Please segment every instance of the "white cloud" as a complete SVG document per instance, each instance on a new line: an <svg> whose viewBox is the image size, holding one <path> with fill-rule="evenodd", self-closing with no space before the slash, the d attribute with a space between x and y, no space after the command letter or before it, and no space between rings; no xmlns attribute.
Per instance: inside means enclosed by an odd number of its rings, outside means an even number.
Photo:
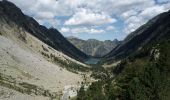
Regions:
<svg viewBox="0 0 170 100"><path fill-rule="evenodd" d="M74 29L71 29L68 31L73 32L81 32L81 30L77 30L80 28L86 33L101 33L104 31L111 30L111 28L106 28L109 24L114 23L117 21L119 24L119 20L123 25L121 27L125 26L124 27L124 29L122 29L125 33L129 33L133 31L153 17L160 13L161 13L170 9L170 1L168 0L29 0L28 2L24 3L23 2L25 1L21 0L9 0L9 1L13 2L23 10L26 14L30 15L36 19L36 20L42 24L49 22L54 27L60 23L62 27L66 27L68 25L74 25ZM56 16L67 16L65 17L69 19L65 21L59 22L62 20L56 19ZM93 26L101 27L100 31L98 28L92 27L91 29L87 28L81 28L83 27L90 27ZM111 31L118 30L116 28ZM67 31L65 30L63 29L63 31Z"/></svg>
<svg viewBox="0 0 170 100"><path fill-rule="evenodd" d="M65 22L65 25L101 25L105 24L112 23L116 22L116 19L112 18L110 18L112 17L106 14L102 13L100 13L92 12L92 11L88 9L89 10L85 9L81 9L81 10L75 13L70 19Z"/></svg>
<svg viewBox="0 0 170 100"><path fill-rule="evenodd" d="M8 0L15 3L18 7L22 9L22 10L25 14L30 15L35 18L39 23L40 21L40 24L47 23L47 22L51 24L52 26L56 26L59 21L54 17L58 16L64 16L72 14L72 10L70 10L66 7L64 7L68 5L63 4L65 3L61 1L63 0L57 0L59 1L55 0L30 0L25 3L24 4L23 0Z"/></svg>
<svg viewBox="0 0 170 100"><path fill-rule="evenodd" d="M103 30L91 29L90 28L90 33L93 34L100 34L106 32Z"/></svg>
<svg viewBox="0 0 170 100"><path fill-rule="evenodd" d="M75 28L70 31L73 33L86 33L90 31L86 28Z"/></svg>
<svg viewBox="0 0 170 100"><path fill-rule="evenodd" d="M111 26L109 26L105 29L108 31L115 30L115 27Z"/></svg>
<svg viewBox="0 0 170 100"><path fill-rule="evenodd" d="M51 12L37 12L35 16L34 17L38 19L52 19L56 16Z"/></svg>
<svg viewBox="0 0 170 100"><path fill-rule="evenodd" d="M60 31L63 33L67 33L70 32L70 28L67 28L63 27L63 29L62 27Z"/></svg>
<svg viewBox="0 0 170 100"><path fill-rule="evenodd" d="M134 9L135 10L143 10L148 7L152 6L156 3L155 2L154 0L95 0L92 2L96 2L92 4L91 2L91 6L92 6L99 11L103 11L108 13L110 14L114 14L119 16L120 15L124 12ZM90 1L92 0L88 0L86 1Z"/></svg>
<svg viewBox="0 0 170 100"><path fill-rule="evenodd" d="M152 18L153 17L161 13L166 11L164 7L165 6L153 6L148 8L147 8L139 14L141 16L146 19Z"/></svg>
<svg viewBox="0 0 170 100"><path fill-rule="evenodd" d="M124 21L126 25L125 24L124 32L128 34L134 31L139 27L145 23L150 19L159 14L168 10L165 6L155 5L150 7L149 7L137 14L135 14L129 17L124 17L125 19L125 21Z"/></svg>
<svg viewBox="0 0 170 100"><path fill-rule="evenodd" d="M99 29L99 30L91 28L93 29L90 29L85 27L81 27L83 28L75 28L71 30L71 32L77 34L77 33L81 33L94 34L100 34L106 32L103 30Z"/></svg>
<svg viewBox="0 0 170 100"><path fill-rule="evenodd" d="M100 29L88 28L84 27L76 28L71 28L73 29L70 28L64 27L60 29L60 32L74 34L83 34L81 33L90 34L100 34L105 33L105 31Z"/></svg>
<svg viewBox="0 0 170 100"><path fill-rule="evenodd" d="M125 19L126 19L132 16L137 15L138 12L134 10L131 10L127 11L121 14L121 17Z"/></svg>

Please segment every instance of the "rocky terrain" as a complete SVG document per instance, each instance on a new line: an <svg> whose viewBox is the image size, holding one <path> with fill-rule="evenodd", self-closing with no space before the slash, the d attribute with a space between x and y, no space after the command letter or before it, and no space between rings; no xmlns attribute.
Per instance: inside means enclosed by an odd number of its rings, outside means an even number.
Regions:
<svg viewBox="0 0 170 100"><path fill-rule="evenodd" d="M71 56L75 55L71 53L73 51L68 51L63 51L65 47L60 48L59 45L51 45L45 41L40 39L44 39L53 43L55 42L53 40L49 40L48 36L43 36L43 38L41 36L43 32L39 32L43 26L39 26L35 20L27 20L28 16L24 15L15 5L5 0L0 1L0 15L1 13L0 20L0 100L16 100L20 99L35 100L43 100L60 99L63 94L64 87L68 85L75 85L80 86L83 81L84 83L84 75L90 67L86 65L70 57ZM82 53L65 39L60 33L55 33L58 31L55 29L50 29L48 30L44 27L45 30L54 32L48 34L54 34L54 33L58 34L55 39L59 36L57 41L60 42L59 39L63 39L61 42L64 42L64 39L66 40L66 44L67 46L71 45L69 50L73 49L72 48L78 52ZM81 56L77 56L77 60L80 57L81 62L84 58ZM72 55L66 55L68 54L65 52L68 52ZM33 25L38 25L37 28ZM34 36L38 34L40 36Z"/></svg>
<svg viewBox="0 0 170 100"><path fill-rule="evenodd" d="M67 39L79 49L83 52L87 54L88 55L96 57L101 57L105 55L115 48L116 46L120 44L120 43L121 42L116 39L112 41L110 40L101 41L94 39L83 40L73 37L68 37Z"/></svg>

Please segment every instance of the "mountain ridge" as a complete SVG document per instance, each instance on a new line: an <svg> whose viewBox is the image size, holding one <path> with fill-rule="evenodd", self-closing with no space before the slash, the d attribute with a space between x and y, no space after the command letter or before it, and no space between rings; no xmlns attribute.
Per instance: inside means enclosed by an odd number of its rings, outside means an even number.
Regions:
<svg viewBox="0 0 170 100"><path fill-rule="evenodd" d="M120 44L121 41L119 41L116 39L112 40L114 41L109 40L101 41L96 39L92 39L84 40L74 37L67 37L68 40L83 52L87 54L88 55L95 57L101 57L105 55L110 52L113 48Z"/></svg>
<svg viewBox="0 0 170 100"><path fill-rule="evenodd" d="M2 13L1 19L2 19L10 21L10 20L14 22L19 26L23 28L39 39L45 43L58 50L59 50L73 58L77 60L82 61L88 58L88 56L79 50L68 41L67 40L59 31L53 28L47 29L45 26L39 25L37 21L33 18L23 14L21 10L12 3L8 1L4 0L0 2L1 7L0 10L1 15Z"/></svg>
<svg viewBox="0 0 170 100"><path fill-rule="evenodd" d="M144 46L147 44L152 42L152 40L159 40L159 38L164 37L167 33L158 34L165 30L168 31L168 29L167 27L169 26L170 18L169 20L170 15L170 11L169 11L158 15L152 19L150 20L145 24L140 27L135 31L128 35L121 44L112 50L111 52L104 56L107 59L119 59L130 56L131 55L139 50ZM161 27L164 25L166 27ZM161 29L164 28L166 29Z"/></svg>

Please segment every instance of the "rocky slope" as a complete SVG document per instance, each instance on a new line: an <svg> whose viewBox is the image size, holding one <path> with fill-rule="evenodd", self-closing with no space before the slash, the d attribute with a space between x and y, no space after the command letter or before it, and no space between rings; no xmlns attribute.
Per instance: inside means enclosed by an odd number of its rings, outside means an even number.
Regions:
<svg viewBox="0 0 170 100"><path fill-rule="evenodd" d="M83 74L89 70L88 66L78 61L79 60L84 60L87 56L76 48L70 43L55 29L48 29L43 26L40 26L36 21L29 17L25 15L13 4L5 0L0 1L0 100L17 100L21 99L34 100L47 100L58 99L62 96L62 92L65 86L70 85L74 85L78 87L80 85L84 78ZM76 60L70 57L71 56L75 56ZM72 53L73 51L79 54ZM65 51L66 47L68 49ZM68 55L66 54L71 53Z"/></svg>
<svg viewBox="0 0 170 100"><path fill-rule="evenodd" d="M0 19L9 22L13 22L19 26L20 27L24 29L28 32L36 37L43 42L47 44L55 49L64 53L73 58L82 61L89 57L88 56L79 50L74 46L66 39L63 37L59 31L53 28L47 29L47 28L43 26L38 24L33 18L23 14L22 11L13 4L12 3L5 0L4 0L0 2L0 15L1 13Z"/></svg>
<svg viewBox="0 0 170 100"><path fill-rule="evenodd" d="M112 41L110 40L101 41L94 39L83 40L73 37L68 37L67 39L78 48L83 52L87 54L88 55L90 55L96 57L101 57L105 55L115 48L119 43L120 45L120 41L116 40L116 39Z"/></svg>

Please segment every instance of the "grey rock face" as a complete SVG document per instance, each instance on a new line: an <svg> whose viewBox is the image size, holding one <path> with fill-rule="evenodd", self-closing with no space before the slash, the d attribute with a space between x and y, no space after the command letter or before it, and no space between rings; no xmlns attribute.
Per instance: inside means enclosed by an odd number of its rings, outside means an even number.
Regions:
<svg viewBox="0 0 170 100"><path fill-rule="evenodd" d="M90 55L96 57L101 57L107 54L108 53L119 44L121 44L119 43L121 42L116 39L112 41L110 40L101 41L94 39L83 40L73 37L68 37L68 40L78 48L82 51L88 55Z"/></svg>

